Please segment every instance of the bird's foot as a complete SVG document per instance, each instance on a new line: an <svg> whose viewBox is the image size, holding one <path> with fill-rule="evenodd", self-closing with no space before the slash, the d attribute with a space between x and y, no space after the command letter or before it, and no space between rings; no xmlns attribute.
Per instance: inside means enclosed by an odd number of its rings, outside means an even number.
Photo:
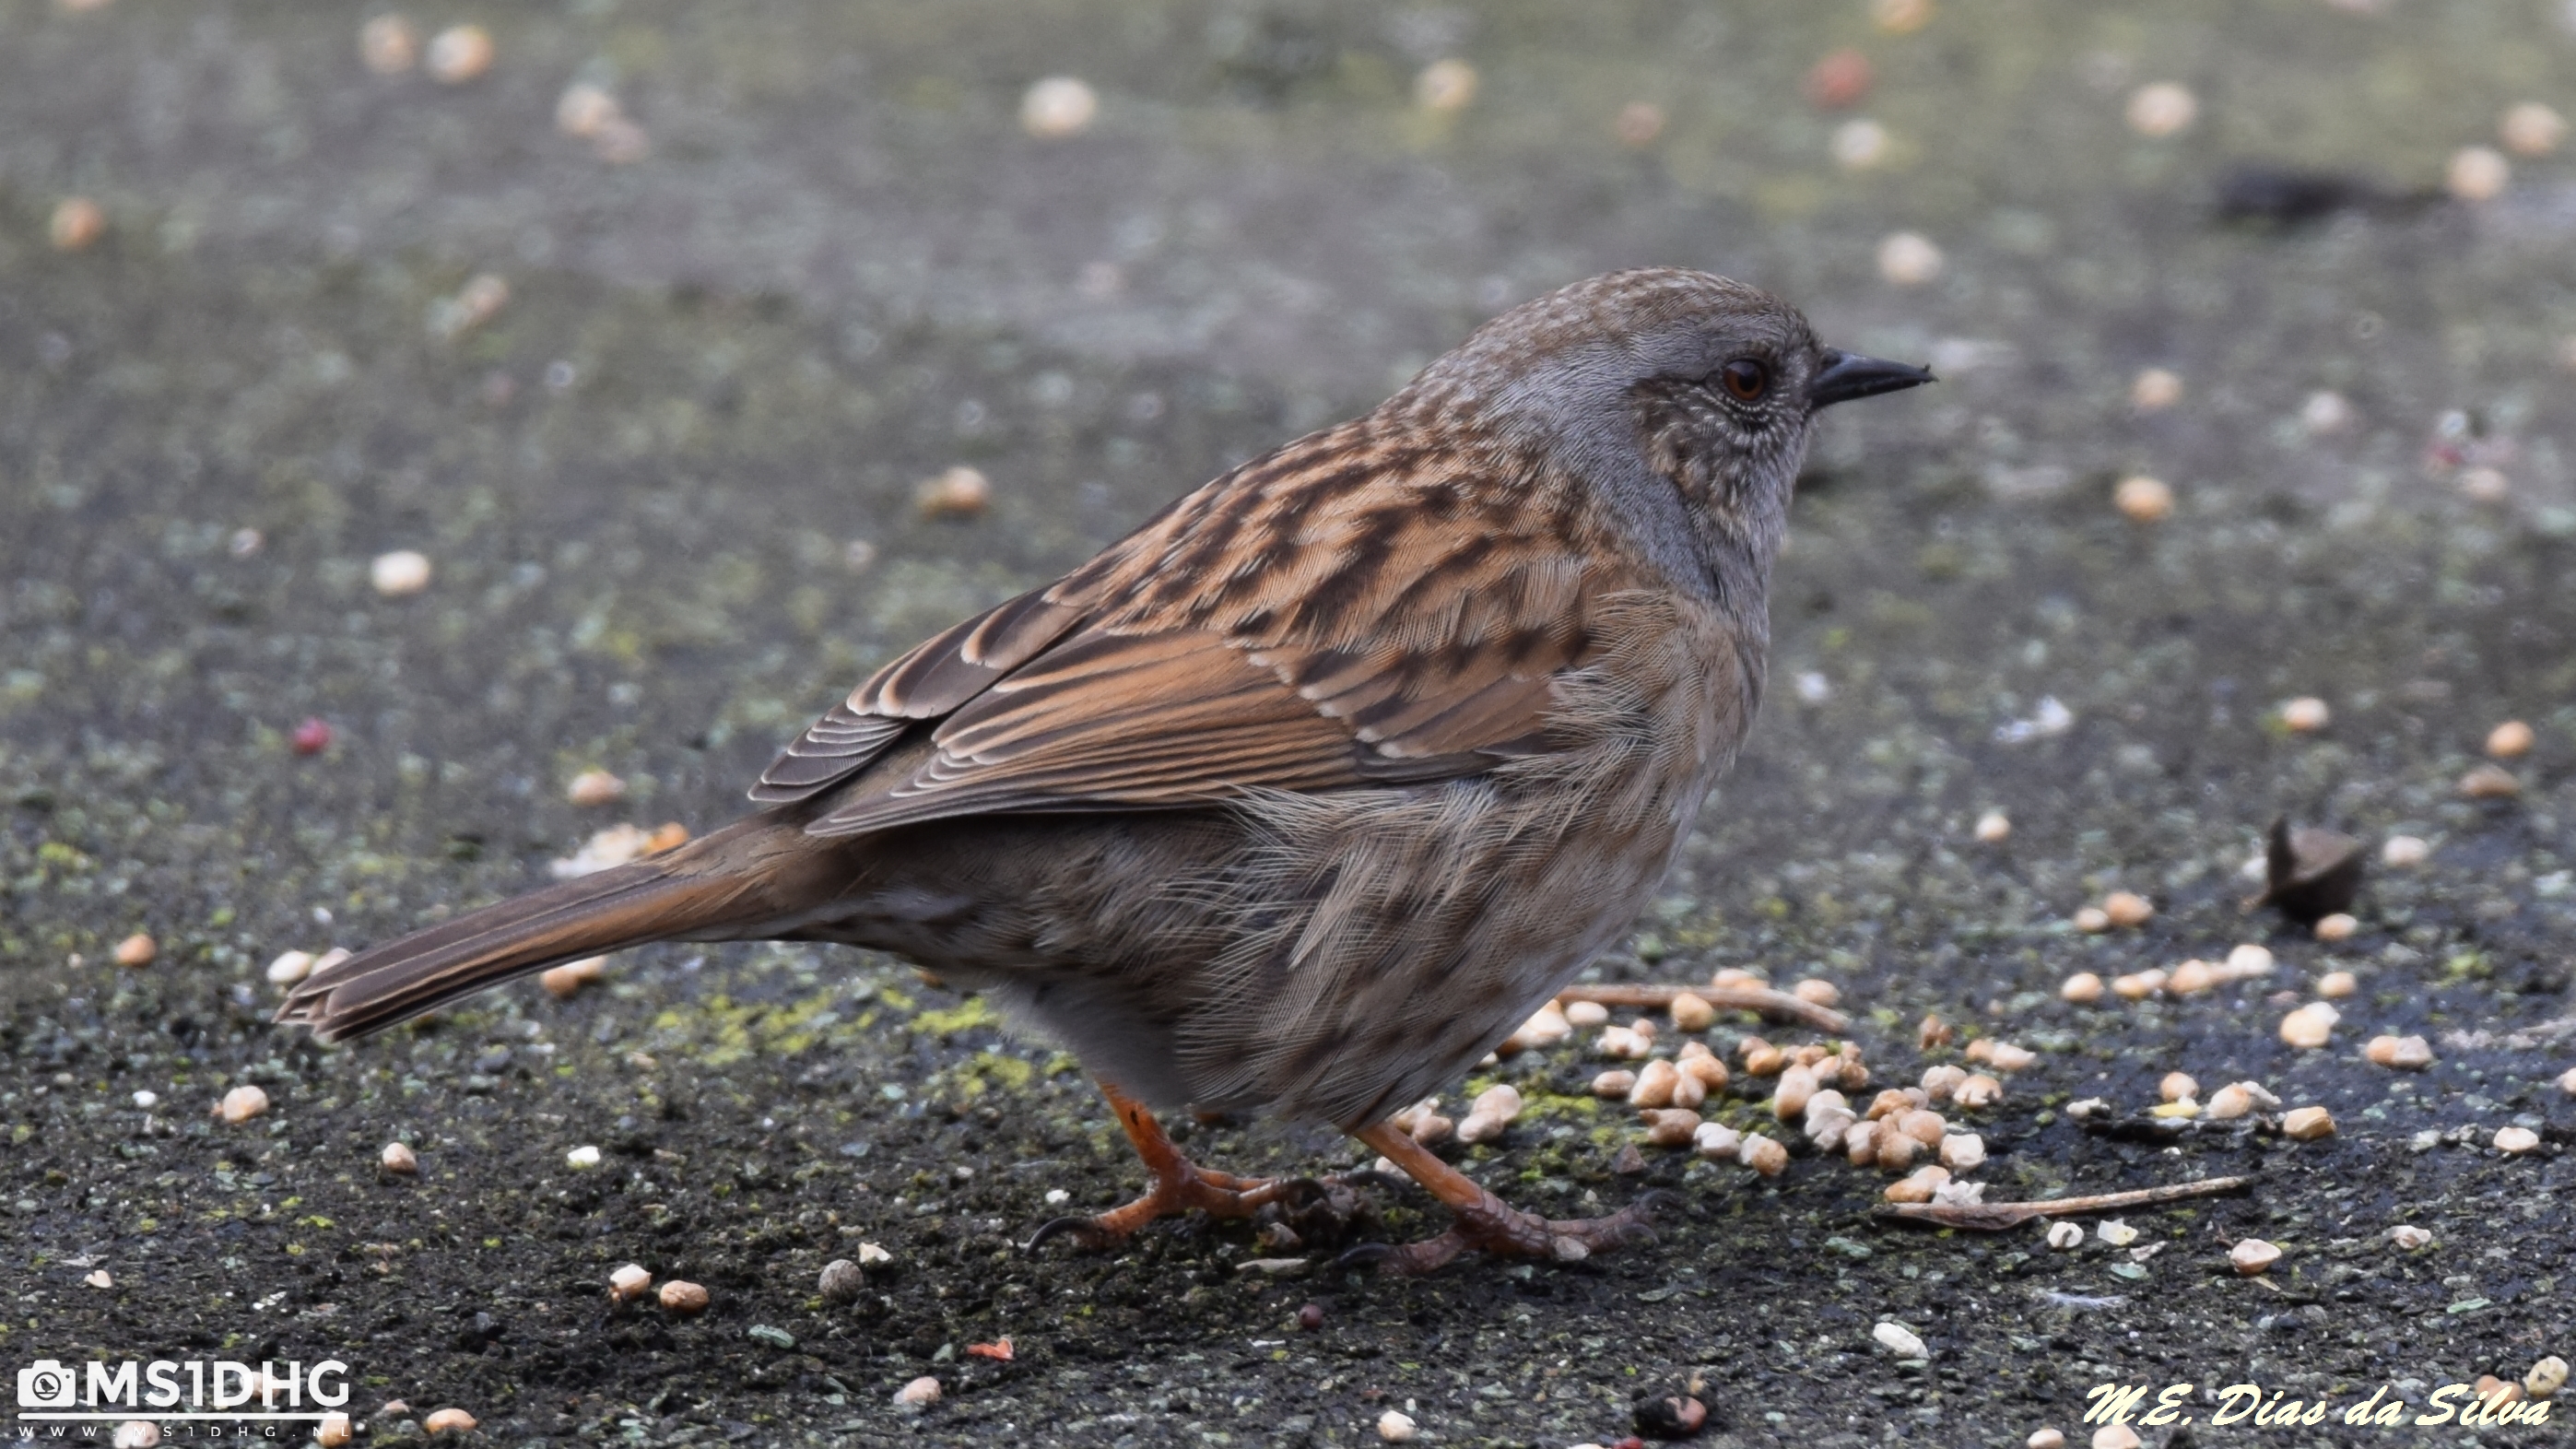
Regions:
<svg viewBox="0 0 2576 1449"><path fill-rule="evenodd" d="M1438 1236L1408 1245L1364 1245L1342 1255L1335 1267L1376 1266L1381 1272L1408 1277L1433 1272L1470 1248L1496 1256L1574 1261L1652 1235L1651 1216L1663 1196L1649 1193L1618 1212L1597 1218L1554 1220L1512 1207L1426 1150L1390 1122L1356 1133L1448 1206L1456 1218L1451 1228Z"/></svg>
<svg viewBox="0 0 2576 1449"><path fill-rule="evenodd" d="M1219 1218L1247 1218L1286 1195L1292 1184L1282 1179L1243 1178L1199 1167L1174 1152L1168 1164L1157 1164L1154 1186L1141 1197L1095 1216L1062 1216L1039 1226L1027 1245L1030 1251L1059 1236L1086 1250L1103 1250L1119 1245L1150 1221L1197 1209Z"/></svg>

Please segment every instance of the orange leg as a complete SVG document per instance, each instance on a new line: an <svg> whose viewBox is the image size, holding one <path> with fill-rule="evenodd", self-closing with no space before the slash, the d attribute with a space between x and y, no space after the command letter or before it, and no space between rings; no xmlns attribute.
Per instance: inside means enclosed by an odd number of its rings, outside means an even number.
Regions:
<svg viewBox="0 0 2576 1449"><path fill-rule="evenodd" d="M1456 1214L1453 1226L1440 1236L1405 1246L1356 1250L1340 1260L1347 1265L1373 1261L1385 1272L1410 1276L1431 1272L1472 1247L1498 1256L1543 1257L1572 1261L1652 1234L1648 1219L1654 1200L1647 1197L1612 1215L1594 1219L1550 1220L1513 1208L1429 1152L1390 1121L1353 1134L1409 1174Z"/></svg>
<svg viewBox="0 0 2576 1449"><path fill-rule="evenodd" d="M1103 1079L1097 1083L1150 1174L1154 1185L1143 1197L1098 1215L1060 1217L1041 1226L1029 1242L1032 1250L1053 1236L1068 1236L1081 1246L1096 1249L1115 1246L1150 1221L1196 1208L1220 1218L1245 1218L1281 1196L1287 1186L1277 1179L1247 1179L1199 1167L1180 1152L1149 1109Z"/></svg>

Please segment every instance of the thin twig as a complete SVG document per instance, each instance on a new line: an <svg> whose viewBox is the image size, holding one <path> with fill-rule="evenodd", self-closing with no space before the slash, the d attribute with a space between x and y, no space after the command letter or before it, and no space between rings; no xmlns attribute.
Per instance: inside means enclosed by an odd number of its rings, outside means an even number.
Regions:
<svg viewBox="0 0 2576 1449"><path fill-rule="evenodd" d="M1559 1003L1592 1002L1606 1006L1667 1009L1678 995L1688 992L1721 1008L1753 1012L1771 1018L1792 1018L1827 1033L1840 1033L1850 1024L1844 1014L1784 992L1762 987L1741 987L1598 984L1569 986L1558 994Z"/></svg>
<svg viewBox="0 0 2576 1449"><path fill-rule="evenodd" d="M2003 1203L1959 1204L1902 1204L1880 1208L1880 1217L1989 1232L2006 1230L2037 1218L2058 1217L2146 1206L2244 1190L2256 1181L2251 1175L2201 1180L2130 1191L2069 1198Z"/></svg>

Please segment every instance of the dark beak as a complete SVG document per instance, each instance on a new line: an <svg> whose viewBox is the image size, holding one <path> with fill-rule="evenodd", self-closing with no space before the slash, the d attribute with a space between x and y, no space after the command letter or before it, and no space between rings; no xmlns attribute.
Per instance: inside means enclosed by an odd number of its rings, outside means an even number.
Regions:
<svg viewBox="0 0 2576 1449"><path fill-rule="evenodd" d="M1900 363L1828 349L1822 353L1823 366L1811 382L1810 410L1922 385L1937 380L1928 369Z"/></svg>

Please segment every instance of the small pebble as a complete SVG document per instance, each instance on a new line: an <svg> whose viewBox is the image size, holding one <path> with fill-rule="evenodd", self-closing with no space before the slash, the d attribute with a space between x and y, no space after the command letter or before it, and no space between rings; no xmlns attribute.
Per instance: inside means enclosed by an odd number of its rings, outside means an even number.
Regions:
<svg viewBox="0 0 2576 1449"><path fill-rule="evenodd" d="M892 1262L892 1253L875 1243L862 1241L858 1253L858 1260L863 1267L872 1267Z"/></svg>
<svg viewBox="0 0 2576 1449"><path fill-rule="evenodd" d="M949 468L918 486L916 490L916 508L923 518L963 520L978 517L988 509L991 501L991 485L985 475L972 467L960 465Z"/></svg>
<svg viewBox="0 0 2576 1449"><path fill-rule="evenodd" d="M1935 0L1872 0L1870 8L1873 23L1881 32L1891 35L1908 35L1920 30L1930 22L1936 12Z"/></svg>
<svg viewBox="0 0 2576 1449"><path fill-rule="evenodd" d="M147 1111L157 1106L159 1101L158 1094L148 1089L134 1091L131 1099L136 1107Z"/></svg>
<svg viewBox="0 0 2576 1449"><path fill-rule="evenodd" d="M2394 835L2384 843L2381 854L2384 866L2395 869L2419 867L2430 855L2429 843L2418 837L2407 835Z"/></svg>
<svg viewBox="0 0 2576 1449"><path fill-rule="evenodd" d="M371 18L361 26L359 45L362 62L370 71L382 75L393 75L408 72L417 62L419 44L417 33L409 21L401 15L389 13Z"/></svg>
<svg viewBox="0 0 2576 1449"><path fill-rule="evenodd" d="M611 803L622 798L626 792L626 782L606 770L594 768L577 774L566 789L567 801L578 807L591 807Z"/></svg>
<svg viewBox="0 0 2576 1449"><path fill-rule="evenodd" d="M1767 1177L1779 1175L1788 1166L1789 1156L1784 1145L1770 1138L1755 1133L1743 1139L1738 1150L1738 1159L1742 1164Z"/></svg>
<svg viewBox="0 0 2576 1449"><path fill-rule="evenodd" d="M432 38L425 53L425 70L433 80L445 85L461 85L478 78L489 70L495 58L494 41L482 27L468 24L449 27Z"/></svg>
<svg viewBox="0 0 2576 1449"><path fill-rule="evenodd" d="M2075 1004L2091 1004L2099 1001L2105 990L2104 982L2097 974L2090 972L2080 972L2070 976L2062 983L2060 992L2062 999Z"/></svg>
<svg viewBox="0 0 2576 1449"><path fill-rule="evenodd" d="M2074 1222L2061 1220L2050 1224L2046 1236L2046 1242L2051 1249L2059 1251L2071 1251L2081 1246L2085 1236L2082 1228Z"/></svg>
<svg viewBox="0 0 2576 1449"><path fill-rule="evenodd" d="M2134 523L2151 523L2161 521L2172 513L2175 501L2172 488L2161 480L2146 475L2133 475L2120 481L2115 489L2113 501L2117 510Z"/></svg>
<svg viewBox="0 0 2576 1449"><path fill-rule="evenodd" d="M1944 1136L1940 1144L1940 1156L1943 1164L1953 1172L1963 1174L1982 1166L1986 1159L1987 1150L1981 1135L1974 1133L1958 1133Z"/></svg>
<svg viewBox="0 0 2576 1449"><path fill-rule="evenodd" d="M149 965L156 959L158 951L156 940L148 934L136 933L120 941L113 949L113 959L118 965L130 968L141 968Z"/></svg>
<svg viewBox="0 0 2576 1449"><path fill-rule="evenodd" d="M1874 68L1865 54L1856 48L1845 47L1829 53L1816 62L1807 73L1803 85L1804 94L1811 105L1824 110L1844 109L1856 104L1867 95L1875 80Z"/></svg>
<svg viewBox="0 0 2576 1449"><path fill-rule="evenodd" d="M2245 1238L2238 1241L2229 1251L2229 1261L2236 1272L2245 1276L2254 1276L2266 1272L2282 1257L2282 1250L2267 1241L2255 1238Z"/></svg>
<svg viewBox="0 0 2576 1449"><path fill-rule="evenodd" d="M1099 100L1094 88L1078 78L1060 76L1040 79L1023 93L1019 117L1024 132L1039 139L1059 139L1080 134L1090 128L1098 116Z"/></svg>
<svg viewBox="0 0 2576 1449"><path fill-rule="evenodd" d="M639 1264L629 1263L613 1271L609 1280L610 1295L614 1301L628 1302L640 1299L650 1289L652 1274Z"/></svg>
<svg viewBox="0 0 2576 1449"><path fill-rule="evenodd" d="M1589 1029L1603 1027L1609 1020L1608 1008L1601 1003L1592 1001L1579 1001L1564 1007L1564 1014L1569 1023L1579 1029Z"/></svg>
<svg viewBox="0 0 2576 1449"><path fill-rule="evenodd" d="M1928 1348L1920 1336L1902 1325L1888 1321L1881 1321L1873 1328L1872 1337L1874 1341L1903 1359L1920 1359L1928 1357Z"/></svg>
<svg viewBox="0 0 2576 1449"><path fill-rule="evenodd" d="M1403 1443L1412 1441L1417 1435L1416 1420L1399 1410L1389 1409L1381 1414L1376 1425L1377 1433L1384 1442Z"/></svg>
<svg viewBox="0 0 2576 1449"><path fill-rule="evenodd" d="M660 1306L667 1311L684 1316L692 1316L705 1310L711 1301L709 1291L701 1285L681 1280L670 1280L662 1285L657 1295Z"/></svg>
<svg viewBox="0 0 2576 1449"><path fill-rule="evenodd" d="M1607 1099L1626 1099L1638 1085L1638 1074L1621 1068L1600 1073L1593 1079L1590 1089L1595 1096Z"/></svg>
<svg viewBox="0 0 2576 1449"><path fill-rule="evenodd" d="M448 1407L433 1411L420 1422L427 1434L436 1435L445 1433L464 1434L474 1432L478 1421L468 1412L460 1408Z"/></svg>
<svg viewBox="0 0 2576 1449"><path fill-rule="evenodd" d="M411 550L399 550L377 556L371 563L370 578L372 585L379 594L388 597L401 597L419 593L429 585L432 572L431 562L422 554Z"/></svg>
<svg viewBox="0 0 2576 1449"><path fill-rule="evenodd" d="M1296 1317L1300 1331L1309 1333L1319 1331L1325 1325L1326 1313L1320 1304L1310 1302L1299 1307Z"/></svg>
<svg viewBox="0 0 2576 1449"><path fill-rule="evenodd" d="M2462 777L2457 786L2458 793L2469 799L2502 799L2514 797L2521 792L2521 784L2513 774L2494 764L2480 764Z"/></svg>
<svg viewBox="0 0 2576 1449"><path fill-rule="evenodd" d="M227 1125L238 1126L264 1114L269 1109L270 1103L267 1093L257 1085L246 1084L230 1089L220 1101L216 1112Z"/></svg>
<svg viewBox="0 0 2576 1449"><path fill-rule="evenodd" d="M824 1267L818 1278L818 1291L827 1302L843 1304L853 1301L867 1285L864 1272L857 1263L845 1259L835 1259Z"/></svg>
<svg viewBox="0 0 2576 1449"><path fill-rule="evenodd" d="M1892 284L1909 287L1925 284L1937 277L1943 268L1944 256L1940 248L1924 236L1910 231L1893 233L1882 240L1875 255L1881 276Z"/></svg>
<svg viewBox="0 0 2576 1449"><path fill-rule="evenodd" d="M900 1407L918 1409L937 1403L941 1399L942 1387L935 1377L925 1375L909 1381L894 1394L894 1403Z"/></svg>
<svg viewBox="0 0 2576 1449"><path fill-rule="evenodd" d="M1831 155L1839 166L1854 171L1871 169L1886 159L1890 142L1889 133L1881 123L1867 118L1856 118L1843 123L1834 130L1830 139Z"/></svg>
<svg viewBox="0 0 2576 1449"><path fill-rule="evenodd" d="M322 1416L313 1430L314 1441L323 1449L342 1449L354 1438L354 1427L349 1414L339 1411L329 1411Z"/></svg>
<svg viewBox="0 0 2576 1449"><path fill-rule="evenodd" d="M2064 1449L2067 1441L2063 1432L2052 1427L2045 1427L2033 1432L2025 1441L2025 1449Z"/></svg>
<svg viewBox="0 0 2576 1449"><path fill-rule="evenodd" d="M403 1142L395 1141L386 1143L380 1152L380 1163L385 1170L400 1175L414 1175L418 1169L418 1159L413 1149Z"/></svg>
<svg viewBox="0 0 2576 1449"><path fill-rule="evenodd" d="M2312 928L2314 936L2322 942L2337 943L2348 940L2357 932L2359 923L2355 917L2347 913L2335 912L2319 918ZM2350 973L2335 973L2348 976Z"/></svg>
<svg viewBox="0 0 2576 1449"><path fill-rule="evenodd" d="M1680 992L1669 1006L1669 1014L1678 1030L1693 1033L1704 1031L1715 1022L1716 1009L1709 1001L1690 992Z"/></svg>
<svg viewBox="0 0 2576 1449"><path fill-rule="evenodd" d="M548 969L540 974L541 985L551 995L563 1000L576 995L583 987L604 978L606 957L589 957Z"/></svg>
<svg viewBox="0 0 2576 1449"><path fill-rule="evenodd" d="M2109 1219L2097 1225L2096 1236L2105 1243L2113 1247L2127 1247L2134 1243L2140 1235L2139 1230L2119 1219Z"/></svg>
<svg viewBox="0 0 2576 1449"><path fill-rule="evenodd" d="M2254 1107L2252 1096L2240 1085L2231 1084L2222 1087L2212 1094L2205 1108L2205 1115L2214 1120L2234 1120L2248 1115Z"/></svg>
<svg viewBox="0 0 2576 1449"><path fill-rule="evenodd" d="M2300 425L2313 436L2322 436L2340 432L2351 425L2356 414L2349 401L2340 394L2332 391L2318 391L2310 394L2303 402L2300 414Z"/></svg>
<svg viewBox="0 0 2576 1449"><path fill-rule="evenodd" d="M1452 57L1435 61L1424 67L1414 79L1414 97L1417 105L1424 110L1438 114L1453 114L1466 108L1475 98L1479 83L1478 71L1468 61Z"/></svg>
<svg viewBox="0 0 2576 1449"><path fill-rule="evenodd" d="M2160 411L2171 407L2180 401L2183 393L2182 379L2174 372L2159 367L2142 370L2133 380L2130 397L2133 410L2143 413Z"/></svg>
<svg viewBox="0 0 2576 1449"><path fill-rule="evenodd" d="M2535 101L2512 106L2499 122L2498 135L2505 148L2519 155L2535 158L2553 153L2566 137L2569 127L2567 120L2550 106Z"/></svg>
<svg viewBox="0 0 2576 1449"><path fill-rule="evenodd" d="M1808 978L1798 981L1792 988L1792 994L1800 1000L1813 1004L1830 1007L1837 1005L1842 997L1839 988L1829 981L1816 978Z"/></svg>
<svg viewBox="0 0 2576 1449"><path fill-rule="evenodd" d="M2112 926L2124 928L2136 927L2154 916L2154 907L2146 898L2132 892L2118 891L2110 894L2102 901L2102 909Z"/></svg>
<svg viewBox="0 0 2576 1449"><path fill-rule="evenodd" d="M90 198L74 196L58 202L49 219L48 236L53 248L66 253L82 251L97 241L105 230L106 219L103 210Z"/></svg>
<svg viewBox="0 0 2576 1449"><path fill-rule="evenodd" d="M2500 153L2484 146L2469 146L2454 152L2445 168L2445 188L2454 199L2469 202L2480 202L2493 199L2505 190L2510 180L2510 165Z"/></svg>
<svg viewBox="0 0 2576 1449"><path fill-rule="evenodd" d="M307 756L319 754L329 748L333 738L333 730L328 723L318 718L308 718L296 726L290 737L290 746L294 753Z"/></svg>
<svg viewBox="0 0 2576 1449"><path fill-rule="evenodd" d="M2279 1038L2287 1044L2301 1049L2314 1049L2326 1046L2330 1041L2333 1028L2339 1019L2339 1013L2332 1007L2320 1002L2296 1008L2284 1016L2278 1028Z"/></svg>
<svg viewBox="0 0 2576 1449"><path fill-rule="evenodd" d="M2160 82L2141 87L2131 95L2126 107L2126 122L2139 135L2157 138L2173 136L2190 127L2197 116L2197 100L2190 90L2178 83Z"/></svg>
<svg viewBox="0 0 2576 1449"><path fill-rule="evenodd" d="M2538 1149L2542 1141L2534 1130L2518 1126L2508 1126L2497 1130L2492 1140L2493 1146L2506 1153L2517 1155L2530 1153Z"/></svg>
<svg viewBox="0 0 2576 1449"><path fill-rule="evenodd" d="M1702 1157L1711 1161L1735 1160L1742 1147L1741 1133L1721 1123L1704 1121L1694 1130L1691 1147Z"/></svg>
<svg viewBox="0 0 2576 1449"><path fill-rule="evenodd" d="M1645 148L1660 138L1668 122L1662 108L1650 102L1635 101L1623 106L1615 121L1614 131L1621 143L1632 148Z"/></svg>
<svg viewBox="0 0 2576 1449"><path fill-rule="evenodd" d="M2287 1113L2282 1120L2282 1130L2286 1136L2299 1141L2317 1140L2334 1135L2336 1127L2329 1111L2321 1106L2308 1106L2295 1109Z"/></svg>
<svg viewBox="0 0 2576 1449"><path fill-rule="evenodd" d="M2400 1250L2411 1251L2424 1247L2434 1239L2430 1231L2414 1225L2400 1225L2390 1229L2388 1235L2390 1242Z"/></svg>
<svg viewBox="0 0 2576 1449"><path fill-rule="evenodd" d="M2012 823L2006 814L1999 810L1991 810L1982 814L1976 822L1973 831L1974 838L1981 843L2000 843L2009 838L2012 832Z"/></svg>
<svg viewBox="0 0 2576 1449"><path fill-rule="evenodd" d="M2311 733L2325 728L2331 719L2330 707L2321 699L2313 697L2300 697L2285 702L2280 708L2279 717L2283 725L2294 732Z"/></svg>
<svg viewBox="0 0 2576 1449"><path fill-rule="evenodd" d="M2516 758L2528 753L2535 741L2535 734L2531 726L2519 720L2510 720L2497 725L2488 735L2485 742L2485 752L2500 759Z"/></svg>
<svg viewBox="0 0 2576 1449"><path fill-rule="evenodd" d="M597 1167L603 1158L600 1149L594 1145L581 1145L570 1149L566 1155L566 1165L575 1170L587 1170Z"/></svg>
<svg viewBox="0 0 2576 1449"><path fill-rule="evenodd" d="M2569 1379L2570 1367L2565 1359L2554 1354L2538 1359L2524 1377L2521 1385L2532 1400L2548 1400L2564 1388Z"/></svg>

